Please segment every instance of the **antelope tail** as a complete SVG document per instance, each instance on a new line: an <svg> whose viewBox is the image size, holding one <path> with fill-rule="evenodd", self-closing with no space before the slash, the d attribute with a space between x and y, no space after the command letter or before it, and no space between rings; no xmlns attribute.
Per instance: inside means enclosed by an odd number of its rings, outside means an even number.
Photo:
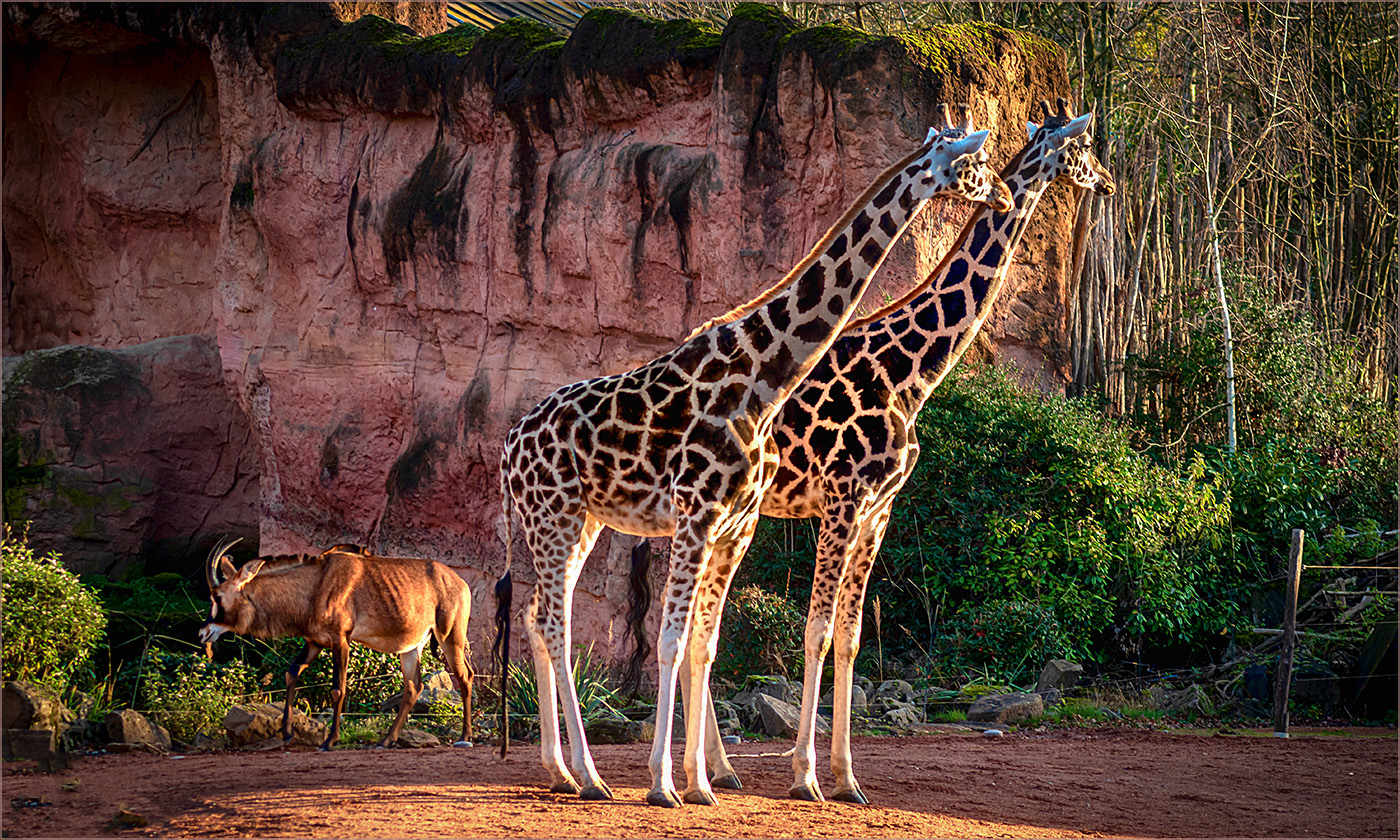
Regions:
<svg viewBox="0 0 1400 840"><path fill-rule="evenodd" d="M509 746L508 690L508 670L510 658L510 630L509 625L513 591L511 576L512 550L512 498L503 476L502 482L506 571L495 586L497 636L493 645L493 657L499 662L501 718L501 759L505 758Z"/></svg>

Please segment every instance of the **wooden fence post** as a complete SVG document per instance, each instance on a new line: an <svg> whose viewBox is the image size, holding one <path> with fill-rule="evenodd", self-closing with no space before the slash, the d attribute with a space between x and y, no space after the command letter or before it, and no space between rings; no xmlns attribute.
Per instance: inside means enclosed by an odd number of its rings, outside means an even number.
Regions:
<svg viewBox="0 0 1400 840"><path fill-rule="evenodd" d="M1276 675L1274 702L1275 737L1287 738L1289 721L1288 702L1296 635L1296 622L1297 604L1302 566L1304 532L1300 529L1293 529L1291 536L1291 545L1284 603L1283 632L1282 648Z"/></svg>

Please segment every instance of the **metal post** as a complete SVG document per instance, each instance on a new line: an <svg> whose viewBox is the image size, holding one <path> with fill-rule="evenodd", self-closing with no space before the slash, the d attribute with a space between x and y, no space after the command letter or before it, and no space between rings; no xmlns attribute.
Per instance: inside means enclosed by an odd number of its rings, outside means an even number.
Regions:
<svg viewBox="0 0 1400 840"><path fill-rule="evenodd" d="M1276 676L1274 704L1275 737L1288 738L1288 702L1296 635L1296 624L1297 602L1301 576L1304 533L1301 529L1293 529L1291 537L1291 545L1284 603L1283 632L1282 648Z"/></svg>

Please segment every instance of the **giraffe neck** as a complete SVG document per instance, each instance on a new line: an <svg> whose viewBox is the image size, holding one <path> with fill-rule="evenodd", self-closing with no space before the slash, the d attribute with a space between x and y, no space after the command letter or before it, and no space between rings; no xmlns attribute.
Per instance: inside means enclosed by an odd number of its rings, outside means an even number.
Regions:
<svg viewBox="0 0 1400 840"><path fill-rule="evenodd" d="M828 231L778 286L763 296L710 323L691 340L713 335L716 348L732 358L747 350L754 362L750 385L771 418L848 324L854 307L895 241L928 200L915 198L914 185L924 168L915 163L927 150L926 146L888 168ZM731 316L741 316L729 323L724 322Z"/></svg>
<svg viewBox="0 0 1400 840"><path fill-rule="evenodd" d="M858 323L846 335L861 336L882 346L880 360L895 381L895 390L916 411L969 346L1004 284L1015 250L1042 195L1052 180L1044 163L1027 165L1022 154L1009 163L1000 175L1012 193L1013 209L1003 215L981 205L974 212L950 252L927 280L893 305Z"/></svg>

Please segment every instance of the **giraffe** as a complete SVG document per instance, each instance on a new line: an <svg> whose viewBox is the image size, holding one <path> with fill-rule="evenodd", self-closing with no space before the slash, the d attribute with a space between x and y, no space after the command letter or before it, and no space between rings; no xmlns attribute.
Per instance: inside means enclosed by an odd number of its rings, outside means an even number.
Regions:
<svg viewBox="0 0 1400 840"><path fill-rule="evenodd" d="M688 692L701 699L691 709L708 709L708 676L717 641L718 618L730 579L751 538L763 493L777 467L765 444L781 405L840 332L890 246L927 201L938 192L1010 208L1009 192L986 164L986 130L969 134L967 124L930 131L923 145L884 170L782 280L753 301L715 319L675 349L630 372L582 381L560 388L527 413L507 434L500 463L507 570L498 593L508 597L512 523L518 517L538 575L525 619L538 679L542 761L555 792L580 793L586 799L612 798L588 754L569 655L571 601L582 565L603 526L641 536L674 535L661 634L656 648L660 674L657 725L650 763L653 784L646 801L673 808L682 805L671 778L671 722L682 647L689 649ZM703 711L686 717L686 803L715 803L704 768ZM573 771L582 777L582 788L563 764L555 692L563 703Z"/></svg>
<svg viewBox="0 0 1400 840"><path fill-rule="evenodd" d="M771 439L781 464L761 506L761 514L777 518L821 517L814 580L804 640L805 660L801 717L793 758L795 780L789 795L814 802L823 798L815 776L815 721L822 663L835 638L836 651L831 766L838 785L833 799L863 804L868 802L853 775L849 744L850 686L869 574L884 535L893 500L911 475L919 453L914 423L925 401L971 343L1003 286L1016 247L1045 189L1057 179L1110 196L1116 185L1090 149L1091 112L1075 118L1062 97L1055 115L1043 100L1044 125L1028 124L1029 141L1000 173L1013 194L1014 208L1008 211L976 208L951 249L925 281L873 315L852 322L784 405ZM721 779L732 775L711 710L705 735L711 775Z"/></svg>

